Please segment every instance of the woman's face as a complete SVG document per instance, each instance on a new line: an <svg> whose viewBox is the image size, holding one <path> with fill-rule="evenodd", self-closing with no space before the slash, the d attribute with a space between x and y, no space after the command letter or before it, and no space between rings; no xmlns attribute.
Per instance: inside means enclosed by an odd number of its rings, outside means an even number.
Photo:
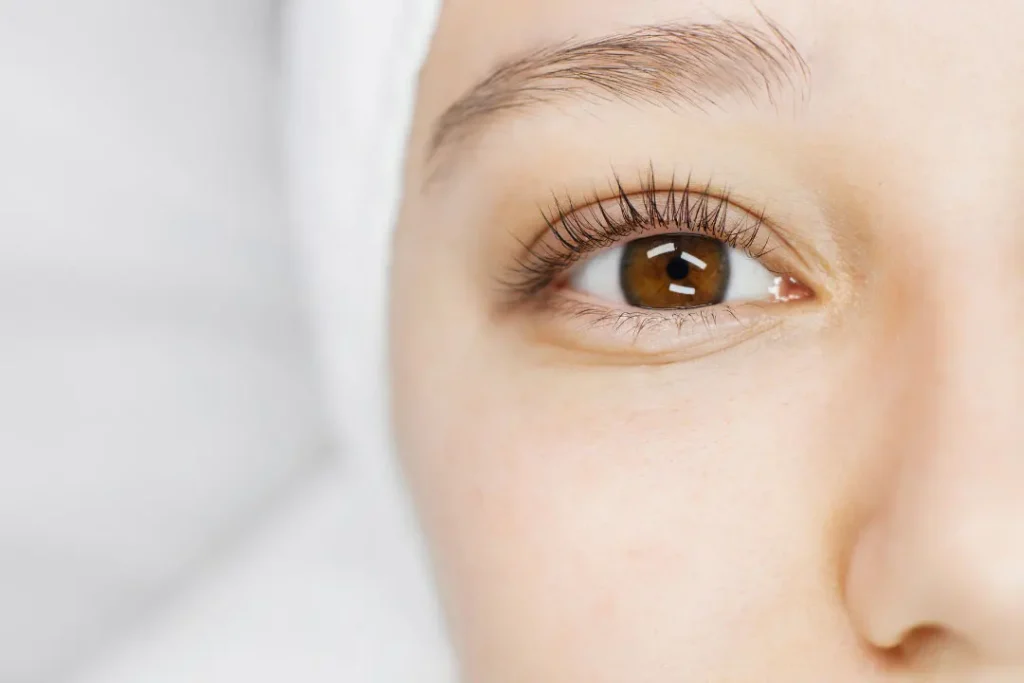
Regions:
<svg viewBox="0 0 1024 683"><path fill-rule="evenodd" d="M477 683L1024 681L1024 236L1024 6L1017 0L986 2L749 0L519 0L447 2L421 84L393 264L393 393L400 449L427 535L465 679Z"/></svg>

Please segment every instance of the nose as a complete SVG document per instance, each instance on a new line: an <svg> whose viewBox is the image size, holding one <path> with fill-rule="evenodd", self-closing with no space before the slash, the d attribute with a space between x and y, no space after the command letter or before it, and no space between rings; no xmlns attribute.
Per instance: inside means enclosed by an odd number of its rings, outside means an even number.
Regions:
<svg viewBox="0 0 1024 683"><path fill-rule="evenodd" d="M909 397L920 407L906 412L894 411L887 429L900 435L888 443L898 445L899 453L886 453L897 463L854 540L846 577L846 598L851 617L863 638L874 647L909 658L931 656L966 661L979 668L1015 672L1013 680L1024 680L1024 388L1024 351L1021 344L1019 300L993 295L983 304L952 307L933 321L932 339L945 340L905 376L915 385Z"/></svg>
<svg viewBox="0 0 1024 683"><path fill-rule="evenodd" d="M936 477L901 482L892 507L880 513L865 529L853 555L846 594L855 620L867 641L884 650L897 650L931 640L947 648L961 649L973 659L993 665L1024 665L1024 512L1020 463L1008 463L991 471L994 476L1006 478L997 483L948 470L941 475L960 490L951 490ZM990 462L1003 458L980 452L973 454ZM1005 485L1012 475L1016 478L1016 491Z"/></svg>

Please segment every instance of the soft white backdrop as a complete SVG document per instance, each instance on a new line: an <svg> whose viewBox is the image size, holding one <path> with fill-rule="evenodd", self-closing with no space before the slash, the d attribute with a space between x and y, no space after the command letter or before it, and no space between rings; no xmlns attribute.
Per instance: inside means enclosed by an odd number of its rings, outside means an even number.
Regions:
<svg viewBox="0 0 1024 683"><path fill-rule="evenodd" d="M433 22L434 2L314 0L133 0L0 0L0 127L1 323L0 387L0 682L211 681L445 681L451 673L416 538L389 457L383 409L383 266L413 77ZM281 127L288 129L289 147L279 145Z"/></svg>

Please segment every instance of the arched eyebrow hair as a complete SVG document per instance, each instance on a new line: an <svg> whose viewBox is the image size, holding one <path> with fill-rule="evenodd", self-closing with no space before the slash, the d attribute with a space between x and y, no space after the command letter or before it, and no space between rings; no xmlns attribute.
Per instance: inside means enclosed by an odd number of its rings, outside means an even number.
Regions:
<svg viewBox="0 0 1024 683"><path fill-rule="evenodd" d="M644 26L627 32L583 42L570 42L543 48L502 64L455 102L437 120L428 144L428 163L434 163L443 153L468 141L473 134L502 115L573 99L588 101L622 100L675 107L686 106L705 112L718 106L725 97L739 95L774 105L783 88L795 91L806 99L811 77L807 63L781 29L762 14L765 28L735 21Z"/></svg>

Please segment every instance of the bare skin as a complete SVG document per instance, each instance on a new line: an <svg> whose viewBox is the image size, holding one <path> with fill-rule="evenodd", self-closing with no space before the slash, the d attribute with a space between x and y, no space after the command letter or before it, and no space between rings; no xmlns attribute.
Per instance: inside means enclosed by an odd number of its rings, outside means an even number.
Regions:
<svg viewBox="0 0 1024 683"><path fill-rule="evenodd" d="M473 683L1024 681L1024 319L1024 42L1024 6L1013 0L986 3L808 0L716 1L453 0L447 3L421 80L393 261L392 348L394 414L402 459L429 541L464 679ZM753 246L734 239L735 276L749 268L747 293L702 309L648 309L635 303L677 301L658 288L675 277L641 261L633 270L644 285L622 300L614 250L635 239L705 230L709 221L651 221L649 212L598 248L591 245L541 283L520 265L565 248L566 219L619 221L626 212L614 180L640 213L648 196L661 213L685 199L726 206L720 229L738 216L758 230ZM624 35L626 56L604 52L599 39ZM526 54L528 74L501 66ZM765 276L777 278L772 292L758 290Z"/></svg>

